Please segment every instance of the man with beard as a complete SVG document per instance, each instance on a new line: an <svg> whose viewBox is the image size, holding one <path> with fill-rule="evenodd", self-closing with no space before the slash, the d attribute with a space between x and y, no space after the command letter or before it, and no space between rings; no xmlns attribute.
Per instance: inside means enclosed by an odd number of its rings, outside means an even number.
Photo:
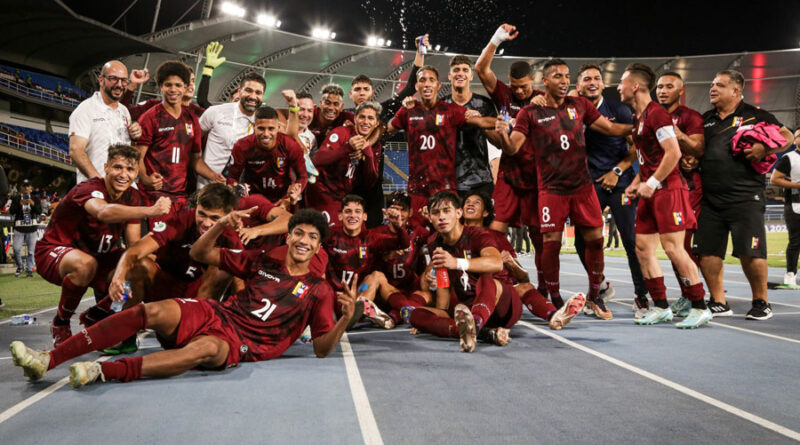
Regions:
<svg viewBox="0 0 800 445"><path fill-rule="evenodd" d="M302 147L291 137L278 131L279 123L277 111L270 107L261 107L255 113L255 133L236 142L232 151L232 160L227 177L228 185L247 184L251 193L261 194L274 203L287 196L293 204L298 201L308 180Z"/></svg>
<svg viewBox="0 0 800 445"><path fill-rule="evenodd" d="M249 72L243 78L237 91L239 97L238 101L211 106L205 111L200 119L200 126L206 139L203 155L204 160L211 170L217 173L222 173L231 160L231 152L236 141L254 133L254 114L262 103L266 82L262 76L254 72ZM203 178L198 178L198 189L207 183Z"/></svg>
<svg viewBox="0 0 800 445"><path fill-rule="evenodd" d="M107 158L109 146L117 144L129 144L141 135L141 129L138 123L132 122L130 114L126 108L119 103L128 82L127 68L120 61L110 61L104 64L98 80L100 88L93 96L83 101L69 116L69 154L76 167L78 184L88 179L102 176Z"/></svg>

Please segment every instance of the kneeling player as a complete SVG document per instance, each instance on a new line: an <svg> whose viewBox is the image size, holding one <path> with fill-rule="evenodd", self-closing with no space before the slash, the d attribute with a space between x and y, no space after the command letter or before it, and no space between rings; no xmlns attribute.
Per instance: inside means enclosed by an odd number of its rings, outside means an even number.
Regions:
<svg viewBox="0 0 800 445"><path fill-rule="evenodd" d="M443 191L435 193L429 200L428 207L431 221L438 235L428 243L428 248L432 253L432 261L429 267L446 269L450 284L449 288L438 288L436 292L436 304L434 308L417 308L411 314L410 323L420 331L443 337L459 338L462 352L471 352L475 349L477 333L484 328L497 328L493 341L503 347L508 341L508 331L520 318L522 306L508 275L504 268L494 235L482 228L465 226L459 221L463 214L459 197L453 192Z"/></svg>
<svg viewBox="0 0 800 445"><path fill-rule="evenodd" d="M532 285L528 273L518 261L516 253L505 235L494 230L488 230L494 236L503 261L504 268L509 274L514 284L514 288L523 303L533 315L548 321L550 328L554 330L559 330L573 319L585 305L586 299L583 293L574 294L561 308L557 308ZM492 222L494 211L491 198L483 192L476 192L466 197L463 208L464 222L465 226L486 227Z"/></svg>
<svg viewBox="0 0 800 445"><path fill-rule="evenodd" d="M139 153L135 148L125 145L115 145L110 147L105 169L105 177L90 179L72 188L56 209L41 240L37 242L34 256L39 274L50 282L61 286L61 297L56 315L50 325L55 347L71 336L70 319L88 287L93 287L96 292L106 292L108 279L122 252L118 245L124 229L126 241L131 245L141 237L140 220L147 217L159 217L168 213L170 209L170 199L162 196L152 207L144 207L147 198L136 189L130 188L138 173Z"/></svg>
<svg viewBox="0 0 800 445"><path fill-rule="evenodd" d="M656 248L660 242L676 269L692 308L684 321L676 324L677 328L696 328L710 321L712 316L703 299L705 292L695 264L684 248L685 228L693 226L694 218L688 199L688 190L680 175L678 164L681 154L671 118L664 108L651 100L650 91L655 83L655 73L645 64L635 63L627 67L618 86L622 101L632 106L635 110L634 133L633 138L639 153L641 170L625 192L632 197L641 197L637 210L636 225L636 250L645 280L645 284L653 300L655 308L634 321L638 324L647 325L671 321L674 315L667 302L663 273L656 255Z"/></svg>
<svg viewBox="0 0 800 445"><path fill-rule="evenodd" d="M342 307L342 317L334 324L332 318L334 294L327 282L309 273L309 263L328 233L327 220L317 212L303 209L291 218L287 240L288 250L282 262L275 262L260 250L240 251L214 247L217 239L227 227L237 227L244 212L236 211L225 216L197 240L190 252L192 259L227 271L246 280L245 289L221 303L211 299L194 300L178 298L140 305L118 313L71 337L52 351L38 351L27 348L22 342L14 341L10 347L15 365L22 367L25 375L31 381L39 380L52 368L75 357L116 344L141 329L154 329L168 349L143 356L125 358L112 362L79 362L70 366L70 384L77 388L97 380L115 379L127 382L144 377L167 377L177 375L194 368L220 370L242 362L268 360L279 356L296 340L307 323L312 327L314 352L319 357L325 357L334 349L352 315L356 287L347 287L336 296Z"/></svg>

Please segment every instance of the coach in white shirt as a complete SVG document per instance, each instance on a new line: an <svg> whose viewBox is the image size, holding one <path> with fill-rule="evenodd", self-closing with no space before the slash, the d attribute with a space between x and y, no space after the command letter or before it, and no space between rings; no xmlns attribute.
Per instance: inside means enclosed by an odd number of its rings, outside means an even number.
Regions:
<svg viewBox="0 0 800 445"><path fill-rule="evenodd" d="M69 154L77 168L77 182L80 183L90 178L103 176L109 146L122 143L129 144L141 135L141 129L137 122L131 122L130 114L125 106L120 106L119 101L129 81L126 66L117 60L105 63L98 79L100 89L89 98L80 103L69 117Z"/></svg>
<svg viewBox="0 0 800 445"><path fill-rule="evenodd" d="M216 173L222 173L230 158L233 146L238 140L254 132L254 115L256 110L262 103L265 87L265 79L257 73L252 72L245 75L238 90L239 100L235 102L211 106L200 116L200 125L203 132L207 137L203 158L208 167ZM210 181L202 177L198 177L197 189L199 189Z"/></svg>

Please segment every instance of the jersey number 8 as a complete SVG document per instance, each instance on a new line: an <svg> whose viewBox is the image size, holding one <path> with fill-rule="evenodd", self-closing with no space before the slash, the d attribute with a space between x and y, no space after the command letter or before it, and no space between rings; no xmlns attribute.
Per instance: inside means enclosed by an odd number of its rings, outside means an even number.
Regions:
<svg viewBox="0 0 800 445"><path fill-rule="evenodd" d="M560 145L562 150L568 150L570 147L570 143L568 139L568 136L564 134L563 133L560 137Z"/></svg>

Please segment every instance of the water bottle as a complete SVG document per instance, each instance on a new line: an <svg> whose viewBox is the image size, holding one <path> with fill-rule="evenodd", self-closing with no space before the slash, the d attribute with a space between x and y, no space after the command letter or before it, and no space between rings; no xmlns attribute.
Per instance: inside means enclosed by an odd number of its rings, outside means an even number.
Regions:
<svg viewBox="0 0 800 445"><path fill-rule="evenodd" d="M12 317L11 321L11 325L16 325L14 326L23 325L32 325L36 323L36 317L32 315L28 314L19 314L21 315L16 315Z"/></svg>
<svg viewBox="0 0 800 445"><path fill-rule="evenodd" d="M419 53L425 56L428 52L428 48L429 47L424 44L424 33L423 35L416 37L419 42Z"/></svg>
<svg viewBox="0 0 800 445"><path fill-rule="evenodd" d="M429 286L429 290L433 292L436 290L436 271L432 268L429 273L431 279L431 283ZM431 260L430 254L427 245L422 245L422 252L424 256L426 266L430 264Z"/></svg>
<svg viewBox="0 0 800 445"><path fill-rule="evenodd" d="M500 116L502 117L505 122L509 123L509 128L508 126L507 132L510 134L512 131L511 123L512 119L510 115L510 114L505 106L503 106L500 111Z"/></svg>
<svg viewBox="0 0 800 445"><path fill-rule="evenodd" d="M123 290L122 297L123 297L121 301L113 301L111 305L111 310L116 313L122 310L125 303L129 298L131 294L131 286L129 281L125 281L123 285Z"/></svg>

